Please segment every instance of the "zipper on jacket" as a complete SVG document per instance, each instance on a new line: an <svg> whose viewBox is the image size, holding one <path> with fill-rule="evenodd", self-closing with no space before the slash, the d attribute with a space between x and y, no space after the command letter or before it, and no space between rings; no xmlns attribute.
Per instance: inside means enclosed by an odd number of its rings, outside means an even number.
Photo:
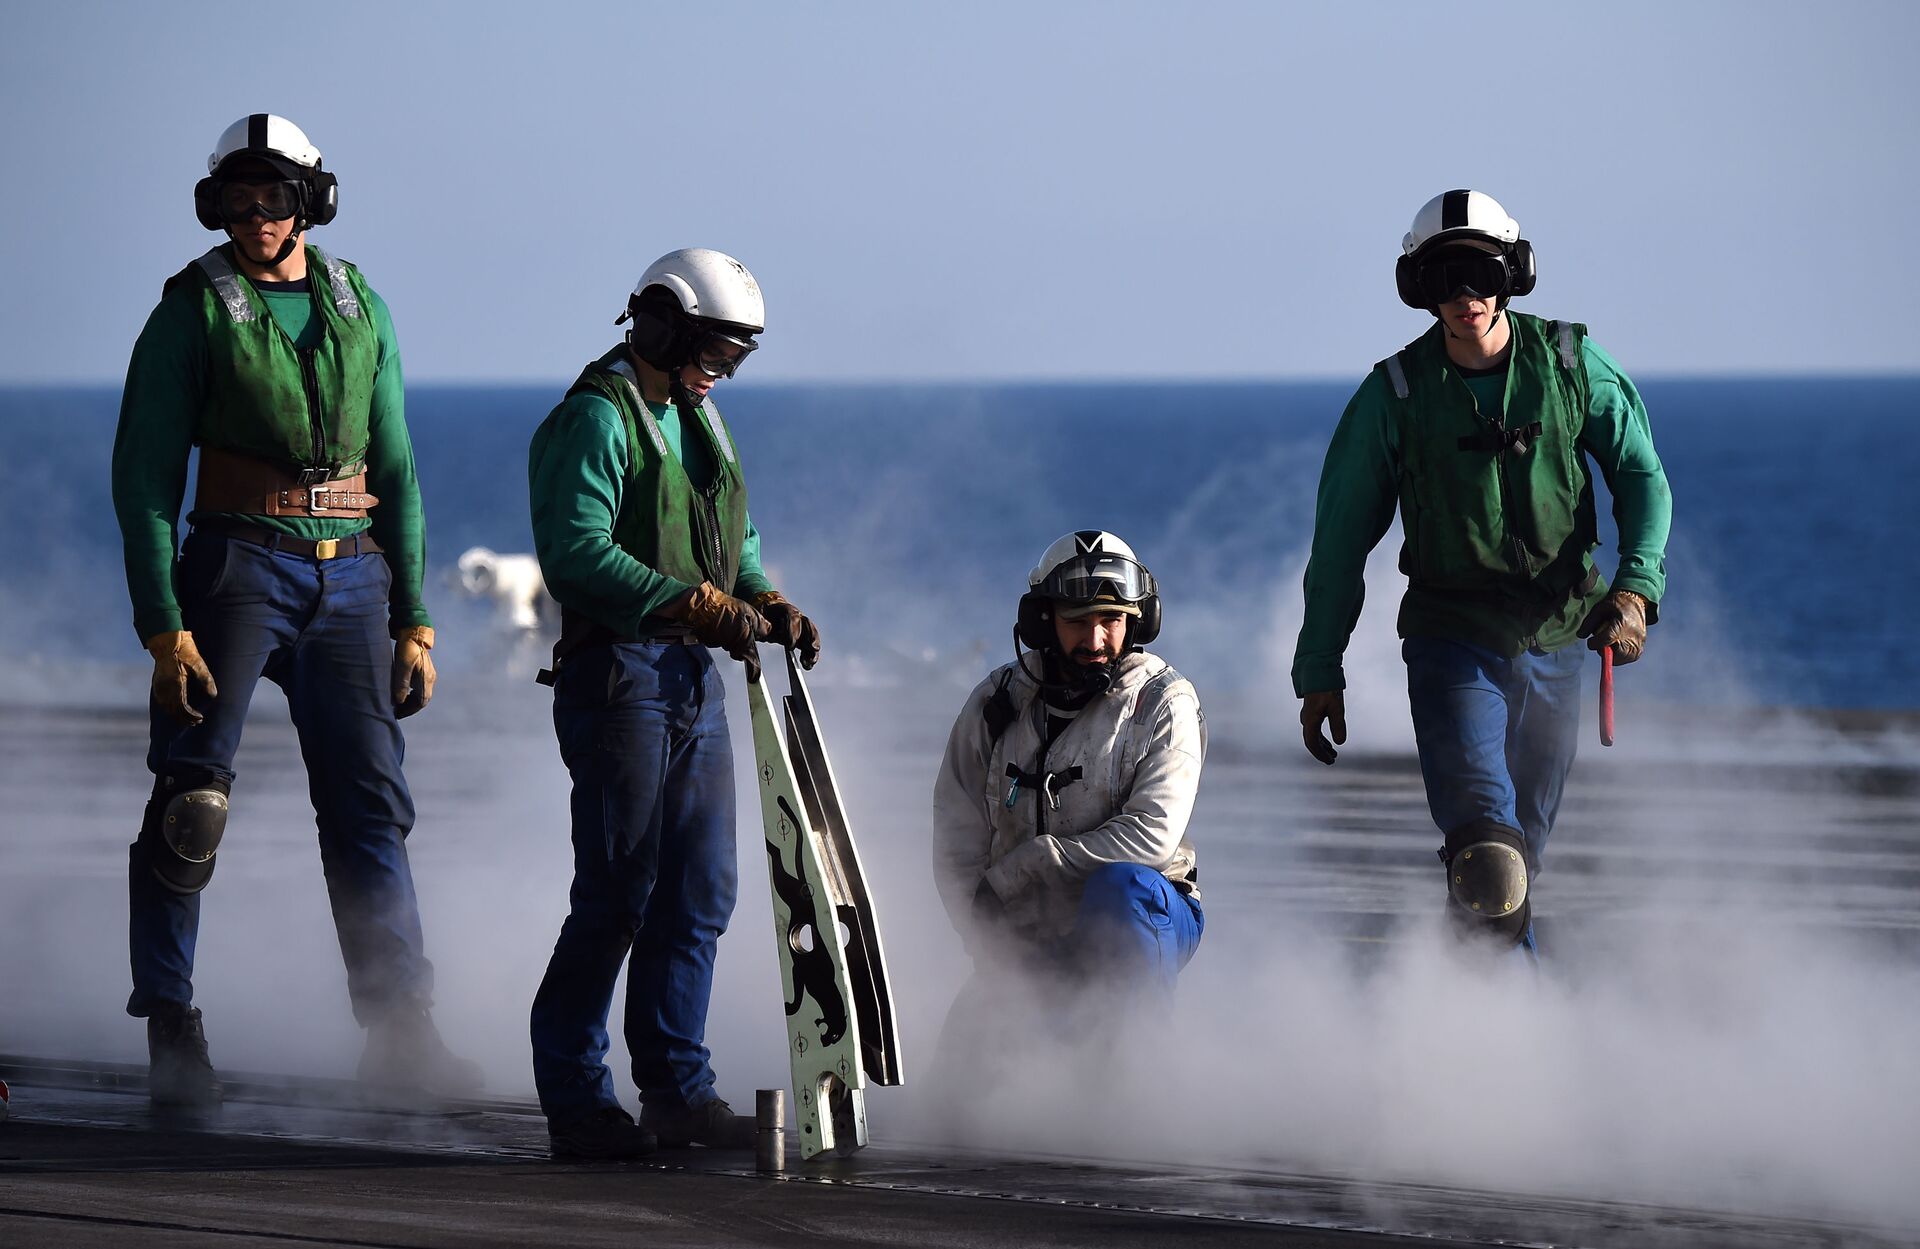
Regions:
<svg viewBox="0 0 1920 1249"><path fill-rule="evenodd" d="M716 582L725 567L725 561L717 505L718 481L699 494L701 527L704 531L704 553L710 561L707 570L709 580ZM731 594L733 587L729 585L721 588Z"/></svg>

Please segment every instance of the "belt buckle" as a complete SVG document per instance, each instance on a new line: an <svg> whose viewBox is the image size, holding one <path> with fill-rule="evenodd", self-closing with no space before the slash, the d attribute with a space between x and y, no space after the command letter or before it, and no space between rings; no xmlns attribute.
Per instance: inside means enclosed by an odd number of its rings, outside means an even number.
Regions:
<svg viewBox="0 0 1920 1249"><path fill-rule="evenodd" d="M333 538L317 539L314 546L314 558L319 561L325 561L333 559L337 556L339 540Z"/></svg>
<svg viewBox="0 0 1920 1249"><path fill-rule="evenodd" d="M333 496L333 491L324 490L316 486L308 486L306 494L306 509L309 515L317 516L330 508Z"/></svg>

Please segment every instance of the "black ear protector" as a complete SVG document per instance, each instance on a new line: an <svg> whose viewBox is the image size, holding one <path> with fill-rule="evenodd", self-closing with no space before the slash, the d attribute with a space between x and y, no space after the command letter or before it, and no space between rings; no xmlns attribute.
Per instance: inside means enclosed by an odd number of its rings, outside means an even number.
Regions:
<svg viewBox="0 0 1920 1249"><path fill-rule="evenodd" d="M1534 290L1537 280L1534 251L1529 241L1520 238L1506 248L1512 277L1508 297L1519 297L1528 295Z"/></svg>
<svg viewBox="0 0 1920 1249"><path fill-rule="evenodd" d="M1015 630L1017 639L1031 650L1039 651L1058 646L1058 639L1055 630L1051 599L1031 589L1019 599ZM1127 649L1149 645L1157 639L1161 630L1162 616L1160 597L1156 592L1138 603L1141 614L1128 620Z"/></svg>
<svg viewBox="0 0 1920 1249"><path fill-rule="evenodd" d="M1018 640L1032 650L1041 651L1057 644L1050 600L1037 592L1029 591L1022 596L1018 604L1015 633Z"/></svg>
<svg viewBox="0 0 1920 1249"><path fill-rule="evenodd" d="M1508 290L1501 296L1501 308L1510 298L1526 296L1534 290L1537 280L1534 252L1529 240L1519 239L1512 243L1503 245L1503 254L1506 258L1510 277ZM1407 306L1432 313L1436 311L1421 289L1419 279L1419 260L1412 256L1403 255L1396 261L1395 276L1397 294Z"/></svg>
<svg viewBox="0 0 1920 1249"><path fill-rule="evenodd" d="M331 173L317 169L304 180L309 193L301 215L311 226L324 226L330 224L337 216L337 178Z"/></svg>
<svg viewBox="0 0 1920 1249"><path fill-rule="evenodd" d="M628 342L635 355L653 367L674 375L687 362L692 346L690 327L677 299L665 287L653 286L629 300L626 314L618 321L629 321Z"/></svg>
<svg viewBox="0 0 1920 1249"><path fill-rule="evenodd" d="M331 223L337 215L337 178L329 172L316 171L293 180L300 187L299 206L296 216L296 233L310 226L323 226ZM217 178L210 175L199 180L194 187L195 216L205 229L224 232L228 224L220 216L217 203Z"/></svg>
<svg viewBox="0 0 1920 1249"><path fill-rule="evenodd" d="M1129 646L1145 646L1156 640L1161 631L1162 617L1160 597L1156 592L1140 602L1141 615L1130 622Z"/></svg>
<svg viewBox="0 0 1920 1249"><path fill-rule="evenodd" d="M221 231L225 229L225 223L220 219L215 202L215 179L209 176L201 179L195 184L193 193L196 219L209 231Z"/></svg>
<svg viewBox="0 0 1920 1249"><path fill-rule="evenodd" d="M1412 308L1427 311L1431 309L1419 287L1417 276L1417 265L1411 256L1403 254L1396 262L1395 275L1397 292L1403 303Z"/></svg>

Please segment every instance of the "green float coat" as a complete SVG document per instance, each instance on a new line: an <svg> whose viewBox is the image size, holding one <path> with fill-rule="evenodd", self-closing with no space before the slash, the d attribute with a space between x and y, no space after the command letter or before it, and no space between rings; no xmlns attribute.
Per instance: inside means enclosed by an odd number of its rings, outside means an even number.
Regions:
<svg viewBox="0 0 1920 1249"><path fill-rule="evenodd" d="M630 447L650 447L654 453L631 456L626 489L628 500L612 531L613 542L639 562L689 585L703 581L729 589L738 575L740 547L745 535L746 491L730 436L710 402L701 406L694 421L682 409L681 440L700 439L704 471L697 485L677 448L670 449L656 416L642 396L623 345L587 367L571 391L589 391L609 401L620 414Z"/></svg>
<svg viewBox="0 0 1920 1249"><path fill-rule="evenodd" d="M1401 564L1411 583L1400 613L1402 636L1441 635L1463 611L1478 616L1493 607L1508 620L1497 648L1518 653L1559 615L1580 619L1606 589L1593 577L1589 553L1596 543L1593 493L1578 443L1585 420L1588 388L1584 368L1564 366L1548 322L1509 311L1512 340L1501 399L1484 407L1445 349L1444 331L1439 323L1398 355L1410 394L1394 404L1401 457L1398 498L1405 539ZM1499 435L1531 428L1524 449ZM1576 353L1586 327L1572 326Z"/></svg>
<svg viewBox="0 0 1920 1249"><path fill-rule="evenodd" d="M113 500L120 527L135 629L141 640L184 627L172 577L178 542L177 523L186 494L189 457L203 430L219 371L208 320L206 282L202 278L171 281L143 328L129 362L112 459ZM390 314L380 297L354 270L350 279L374 352L361 456L366 461L369 491L381 500L368 517L236 516L245 523L305 539L344 538L370 529L393 573L389 607L392 630L433 623L423 605L424 520L412 448L405 419L402 365ZM331 323L332 284L310 248L308 290L288 283L255 283L239 276L249 307L264 309L295 351L319 350ZM303 393L290 425L305 427L307 410ZM218 516L195 509L191 522L219 520ZM224 422L237 411L225 402Z"/></svg>
<svg viewBox="0 0 1920 1249"><path fill-rule="evenodd" d="M1491 375L1464 374L1445 354L1444 330L1438 323L1400 355L1409 397L1398 399L1384 363L1370 374L1351 400L1328 447L1317 500L1312 553L1305 580L1306 606L1292 671L1296 694L1345 689L1342 657L1363 605L1366 558L1400 511L1406 539L1400 565L1410 578L1397 623L1401 637L1431 636L1466 642L1510 656L1530 648L1553 652L1574 641L1587 610L1608 588L1598 579L1582 594L1594 541L1592 464L1599 468L1611 492L1621 551L1612 587L1640 593L1657 607L1665 588L1664 551L1671 520L1671 499L1640 395L1616 363L1577 328L1577 368L1565 369L1546 321L1510 311L1514 338L1509 364ZM1528 427L1537 420L1542 428L1526 450L1461 449L1461 439Z"/></svg>
<svg viewBox="0 0 1920 1249"><path fill-rule="evenodd" d="M252 283L232 273L230 245L185 268L166 285L191 284L197 293L208 348L209 386L195 429L195 442L299 468L329 468L333 475L351 475L365 460L374 376L379 365L379 348L369 314L370 294L354 266L330 260L316 247L305 247L313 318L319 330L300 343L279 322ZM210 262L223 272L218 288L203 266Z"/></svg>
<svg viewBox="0 0 1920 1249"><path fill-rule="evenodd" d="M760 538L745 507L743 478L737 457L730 462L715 433L731 439L717 422L710 430L698 416L689 424L671 404L646 404L644 409L665 445L662 451L620 378L605 367L626 357L624 346L591 365L582 376L582 383L601 375L597 384L576 384L534 432L529 450L529 491L534 542L548 590L562 604L624 636L641 636L660 622L647 618L707 577L693 551L694 524L684 511L722 469L739 490L739 540L721 553L737 568L731 583L715 580L714 585L744 598L774 587L761 569ZM687 482L678 522L663 513L663 481L676 475ZM679 546L677 574L650 561L671 546ZM652 534L656 527L679 533L672 542ZM723 546L732 523L721 512Z"/></svg>

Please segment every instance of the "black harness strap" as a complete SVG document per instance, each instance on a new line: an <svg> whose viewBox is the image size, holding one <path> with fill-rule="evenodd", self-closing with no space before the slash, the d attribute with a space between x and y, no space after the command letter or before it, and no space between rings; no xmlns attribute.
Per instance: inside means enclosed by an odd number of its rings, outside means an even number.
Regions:
<svg viewBox="0 0 1920 1249"><path fill-rule="evenodd" d="M1530 448L1534 440L1540 437L1543 431L1543 422L1536 421L1527 425L1508 430L1488 428L1473 436L1463 436L1458 441L1458 449L1462 451L1492 453L1511 451L1517 454L1525 454Z"/></svg>
<svg viewBox="0 0 1920 1249"><path fill-rule="evenodd" d="M1058 810L1059 804L1057 789L1082 779L1082 768L1076 765L1062 771L1052 772L1040 771L1028 772L1009 762L1005 773L1011 780L1005 800L1005 807L1013 808L1022 785L1034 790L1044 798L1049 810Z"/></svg>

